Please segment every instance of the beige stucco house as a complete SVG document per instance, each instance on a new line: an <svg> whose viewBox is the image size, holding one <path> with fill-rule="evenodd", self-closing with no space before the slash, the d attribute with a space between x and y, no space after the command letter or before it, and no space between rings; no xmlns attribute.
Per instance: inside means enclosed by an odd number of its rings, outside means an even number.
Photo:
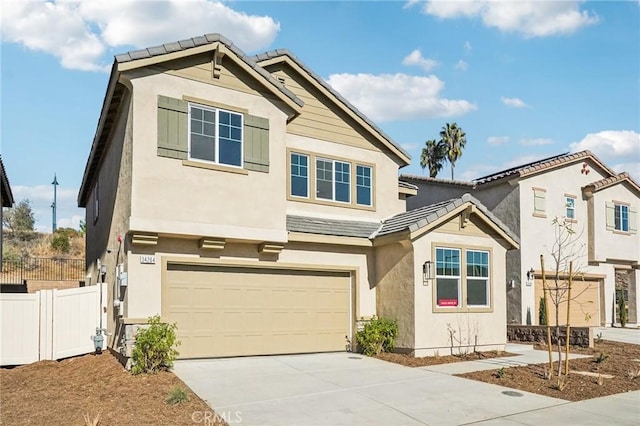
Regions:
<svg viewBox="0 0 640 426"><path fill-rule="evenodd" d="M480 330L479 349L505 345L503 293L505 250L517 247L517 238L476 200L466 196L435 207L406 214L406 198L416 194L416 186L398 181L398 171L411 160L399 146L286 49L249 57L222 36L213 34L116 56L77 202L86 209L88 282L109 282L109 347L125 355L130 353L135 327L155 314L178 326L179 350L182 358L295 353L344 350L362 321L375 315L397 318L401 324L400 347L414 353L449 347L447 325L477 324ZM440 257L441 274L423 279L423 265ZM465 267L476 272L472 280ZM439 293L436 280L444 280Z"/></svg>
<svg viewBox="0 0 640 426"><path fill-rule="evenodd" d="M470 192L520 237L521 248L507 253L507 286L508 322L522 324L530 322L537 324L540 299L543 295L540 255L544 255L546 276L552 281L557 268L564 282L569 271L566 263L556 268L553 260L554 244L557 240L553 222L557 220L571 227L574 233L571 237L572 245L566 246L562 257L573 260L577 278L572 294L571 325L606 326L617 323L617 299L623 296L626 302L630 324L637 325L640 300L640 236L638 232L638 209L640 205L640 186L626 173L615 173L588 150L555 156L506 170L468 182L463 182L402 175L401 179L419 186L419 194L408 201L409 208L415 208ZM566 301L560 304L561 324L566 320Z"/></svg>
<svg viewBox="0 0 640 426"><path fill-rule="evenodd" d="M4 208L10 208L14 205L14 200L13 195L9 181L1 156L0 157L0 223L2 225L3 213ZM2 269L3 237L3 233L0 228L0 272Z"/></svg>

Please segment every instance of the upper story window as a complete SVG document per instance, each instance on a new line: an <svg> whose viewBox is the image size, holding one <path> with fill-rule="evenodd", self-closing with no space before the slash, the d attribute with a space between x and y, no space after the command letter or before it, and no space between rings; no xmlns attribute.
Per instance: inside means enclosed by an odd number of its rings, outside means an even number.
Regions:
<svg viewBox="0 0 640 426"><path fill-rule="evenodd" d="M576 218L575 209L575 205L576 197L572 196L565 196L565 217L568 219L575 220Z"/></svg>
<svg viewBox="0 0 640 426"><path fill-rule="evenodd" d="M291 170L291 195L301 197L308 197L309 193L309 172L308 161L309 159L307 155L292 153L291 156L291 162L290 166Z"/></svg>
<svg viewBox="0 0 640 426"><path fill-rule="evenodd" d="M546 217L546 190L542 188L533 188L534 202L534 208L533 215L540 217Z"/></svg>
<svg viewBox="0 0 640 426"><path fill-rule="evenodd" d="M629 206L620 204L614 204L614 229L620 231L629 232Z"/></svg>
<svg viewBox="0 0 640 426"><path fill-rule="evenodd" d="M189 104L189 158L238 167L242 167L243 155L243 115L225 110L193 104Z"/></svg>
<svg viewBox="0 0 640 426"><path fill-rule="evenodd" d="M314 202L322 203L326 202L355 207L374 207L374 166L345 160L334 159L309 153L289 151L289 191L288 196L296 200L304 199ZM315 165L314 169L310 170L310 165Z"/></svg>
<svg viewBox="0 0 640 426"><path fill-rule="evenodd" d="M488 250L465 249L445 247L435 247L436 260L435 305L438 308L467 307L472 308L489 308L491 304L490 261L490 254Z"/></svg>

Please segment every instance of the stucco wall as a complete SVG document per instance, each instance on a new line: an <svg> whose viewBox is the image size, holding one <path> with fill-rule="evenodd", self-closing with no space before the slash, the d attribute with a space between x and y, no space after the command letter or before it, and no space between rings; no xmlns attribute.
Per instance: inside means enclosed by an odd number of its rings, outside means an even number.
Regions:
<svg viewBox="0 0 640 426"><path fill-rule="evenodd" d="M453 185L436 182L422 182L410 180L409 182L417 186L418 186L418 194L407 199L407 210L415 209L424 206L451 199L460 197L465 193L471 193L475 194L471 186L463 186Z"/></svg>
<svg viewBox="0 0 640 426"><path fill-rule="evenodd" d="M462 343L454 342L454 353L459 350L458 346L462 346L464 350L472 350L477 341L477 350L503 349L506 342L506 327L505 256L506 248L493 238L485 236L445 233L434 231L427 234L414 241L414 253L415 259L414 278L415 282L416 356L432 355L437 352L441 355L449 354L451 342L449 330L453 330L457 339L461 339ZM435 261L434 245L445 247L465 247L491 250L490 295L492 308L490 312L473 312L469 309L462 307L451 308L450 312L435 312L434 295L434 283L430 282L428 286L422 285L422 264L427 260Z"/></svg>
<svg viewBox="0 0 640 426"><path fill-rule="evenodd" d="M421 284L414 281L414 263L413 248L409 240L403 243L394 243L375 248L375 269L377 297L377 315L381 317L396 320L398 324L398 335L396 341L396 348L412 350L415 346L415 309L414 305L415 295L415 286Z"/></svg>

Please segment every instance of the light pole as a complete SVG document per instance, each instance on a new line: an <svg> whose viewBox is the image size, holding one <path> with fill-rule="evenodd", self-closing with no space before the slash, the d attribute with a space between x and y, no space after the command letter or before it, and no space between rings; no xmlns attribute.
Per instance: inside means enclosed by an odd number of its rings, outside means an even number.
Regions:
<svg viewBox="0 0 640 426"><path fill-rule="evenodd" d="M56 218L57 196L57 186L59 185L56 174L54 174L54 179L52 183L51 183L54 187L54 200L52 206L51 204L52 210L52 232L55 232L57 228L56 222Z"/></svg>

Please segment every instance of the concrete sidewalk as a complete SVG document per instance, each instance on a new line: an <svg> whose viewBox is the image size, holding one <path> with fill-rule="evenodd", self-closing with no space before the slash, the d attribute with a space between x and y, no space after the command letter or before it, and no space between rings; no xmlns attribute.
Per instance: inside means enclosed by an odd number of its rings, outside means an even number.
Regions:
<svg viewBox="0 0 640 426"><path fill-rule="evenodd" d="M640 328L621 328L605 327L601 327L594 330L594 338L598 338L598 336L605 340L615 341L640 345Z"/></svg>

